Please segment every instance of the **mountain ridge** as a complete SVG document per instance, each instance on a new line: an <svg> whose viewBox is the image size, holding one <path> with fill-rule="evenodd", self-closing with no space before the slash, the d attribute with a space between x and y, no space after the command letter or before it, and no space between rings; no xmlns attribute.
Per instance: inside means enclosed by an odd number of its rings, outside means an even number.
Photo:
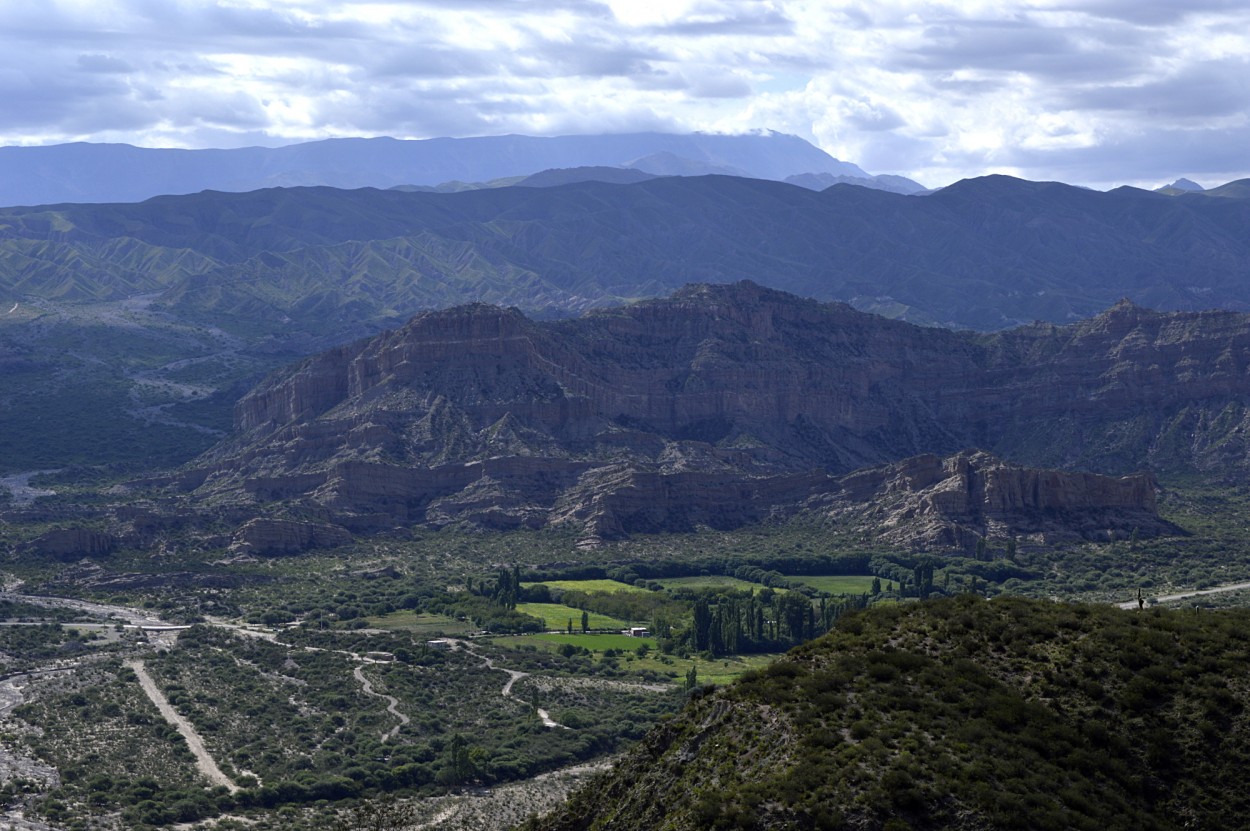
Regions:
<svg viewBox="0 0 1250 831"><path fill-rule="evenodd" d="M1250 260L1244 229L1250 222L1250 200L1177 198L1133 190L1106 194L1000 177L960 182L920 200L841 184L820 192L774 182L714 176L691 179L663 177L630 184L576 182L553 188L503 188L443 194L318 188L162 197L133 205L71 206L0 210L0 243L29 261L0 270L0 291L9 296L67 296L40 281L39 273L84 259L95 264L101 287L117 276L169 294L158 303L175 314L207 316L258 303L267 310L246 324L277 333L279 317L297 318L300 305L315 295L348 310L357 336L379 329L377 315L391 324L424 307L483 300L566 313L671 291L686 282L764 278L776 288L927 323L990 330L1036 319L1063 322L1096 313L1122 296L1163 309L1250 308L1250 290L1234 277ZM134 240L166 258L198 262L193 269L175 270L158 259L110 262L108 250ZM335 274L292 282L283 272L314 274L336 256L331 249L349 242L368 250L362 260L331 265ZM118 299L125 291L83 289L93 299ZM536 290L542 302L524 302Z"/></svg>
<svg viewBox="0 0 1250 831"><path fill-rule="evenodd" d="M837 160L797 136L771 132L766 134L675 134L645 133L542 137L516 135L406 140L385 137L328 139L273 148L257 147L201 150L142 148L129 145L80 143L37 147L0 147L0 204L31 205L137 201L164 194L188 194L210 189L241 192L276 186L389 187L400 185L436 185L450 181L478 182L536 173L548 168L593 165L623 166L644 156L665 152L695 164L733 168L747 175L779 180L796 173L815 172L864 176L857 166Z"/></svg>
<svg viewBox="0 0 1250 831"><path fill-rule="evenodd" d="M688 286L671 297L559 321L532 321L516 310L476 304L416 316L403 328L322 353L268 379L238 401L235 434L171 479L197 503L328 511L346 523L480 523L501 527L575 523L597 537L763 518L770 510L855 514L868 496L838 502L842 474L923 454L949 455L976 446L1017 464L1119 475L1144 468L1241 471L1250 459L1242 431L1250 421L1250 316L1234 313L1162 314L1123 302L1092 321L1061 327L1040 324L989 336L929 329L742 283ZM906 542L967 547L990 527L976 500L922 493L935 485L932 456L911 463L928 478L898 509L937 523ZM948 471L941 491L974 493L1001 464L971 457ZM1024 492L1044 514L1046 481L1011 472L1006 492ZM1144 516L1153 510L1153 486L1136 485L1130 503ZM1157 527L1153 520L1104 523L1126 536L1134 525ZM1055 491L1076 493L1085 487L1073 479ZM1183 430L1196 437L1189 447L1173 438Z"/></svg>
<svg viewBox="0 0 1250 831"><path fill-rule="evenodd" d="M571 182L547 188L511 187L445 193L307 188L155 198L144 203L0 209L0 303L0 351L12 371L0 380L0 458L15 472L76 464L101 449L88 435L118 435L113 458L146 465L184 461L206 446L206 436L224 426L233 389L285 361L402 325L413 313L476 301L523 308L531 316L551 319L670 293L686 283L754 280L786 291L928 325L995 331L1038 319L1060 325L1101 312L1120 298L1163 310L1250 309L1250 285L1237 277L1250 267L1250 201L1235 195L1173 197L1128 189L1107 194L1001 177L964 183L919 199L841 184L820 192L778 182L711 176L649 179L632 184ZM151 460L127 438L156 417L168 449Z"/></svg>

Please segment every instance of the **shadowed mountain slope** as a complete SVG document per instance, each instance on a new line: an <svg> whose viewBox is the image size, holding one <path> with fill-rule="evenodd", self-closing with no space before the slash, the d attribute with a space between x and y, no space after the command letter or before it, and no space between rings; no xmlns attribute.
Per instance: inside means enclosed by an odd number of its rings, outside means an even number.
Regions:
<svg viewBox="0 0 1250 831"><path fill-rule="evenodd" d="M576 320L540 323L509 310L479 304L420 315L400 330L322 354L269 379L246 395L236 407L237 434L200 459L181 479L202 501L258 504L276 499L358 518L374 515L438 524L463 518L502 526L579 522L600 535L717 523L717 512L743 519L779 506L795 507L842 487L829 476L922 453L950 454L968 447L983 447L1017 462L1122 473L1146 467L1242 469L1248 456L1243 433L1250 382L1250 317L1233 313L1155 313L1124 303L1090 321L1066 327L1037 325L988 336L923 328L742 283L730 286L691 286L666 299L592 313ZM959 532L941 532L946 544L963 544Z"/></svg>
<svg viewBox="0 0 1250 831"><path fill-rule="evenodd" d="M1250 199L1171 196L1127 189L1106 194L1000 177L963 182L927 197L907 197L840 184L819 193L778 182L708 176L654 179L625 185L580 180L553 187L512 187L451 193L299 188L156 198L139 204L67 205L0 210L0 391L0 467L16 472L79 463L105 449L108 459L146 466L186 461L221 427L236 386L254 384L259 370L397 326L419 311L481 301L549 319L668 293L691 281L726 282L748 279L819 300L841 300L888 317L991 331L1034 319L1063 323L1098 313L1123 297L1160 309L1250 308ZM145 452L130 437L155 418L168 439L156 456Z"/></svg>
<svg viewBox="0 0 1250 831"><path fill-rule="evenodd" d="M1249 308L1250 200L1168 196L1129 189L1106 193L997 176L965 181L922 199L843 185L820 192L769 181L712 176L660 178L626 185L586 182L543 188L500 188L447 194L317 188L164 197L133 205L72 205L0 210L0 299L112 300L158 291L157 306L179 317L281 338L294 332L345 339L398 323L417 310L478 300L560 315L670 291L691 281L725 282L750 278L784 290L925 323L990 330L1036 319L1063 322L1095 313L1123 297L1161 309Z"/></svg>

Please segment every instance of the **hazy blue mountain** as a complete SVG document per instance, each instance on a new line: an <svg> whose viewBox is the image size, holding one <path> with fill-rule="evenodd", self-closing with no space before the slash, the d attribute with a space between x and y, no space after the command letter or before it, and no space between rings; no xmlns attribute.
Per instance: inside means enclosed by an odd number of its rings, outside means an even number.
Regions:
<svg viewBox="0 0 1250 831"><path fill-rule="evenodd" d="M465 182L454 180L436 185L415 185L407 184L394 186L388 190L408 192L435 193L457 193L465 191L516 186L529 177L523 176L511 176L482 182Z"/></svg>
<svg viewBox="0 0 1250 831"><path fill-rule="evenodd" d="M656 178L626 186L589 181L553 188L509 187L444 194L314 188L161 197L133 205L74 205L0 210L0 302L35 297L63 300L117 300L140 293L162 292L157 306L202 321L254 331L354 336L397 323L415 311L478 300L544 313L574 313L589 307L667 293L687 282L750 279L804 296L847 301L863 309L924 323L990 330L1036 319L1063 322L1094 314L1124 297L1162 310L1250 309L1250 287L1242 277L1250 266L1250 202L1236 198L1174 197L1126 187L1107 193L996 176L960 182L922 199L840 184L819 193L774 181L708 176Z"/></svg>
<svg viewBox="0 0 1250 831"><path fill-rule="evenodd" d="M887 174L873 176L865 175L835 175L828 173L804 173L788 177L783 181L813 190L824 190L837 184L850 184L905 195L926 194L932 192L922 185L905 177Z"/></svg>
<svg viewBox="0 0 1250 831"><path fill-rule="evenodd" d="M1205 189L1200 185L1187 178L1180 178L1171 184L1155 190L1162 191L1193 192L1201 192Z"/></svg>
<svg viewBox="0 0 1250 831"><path fill-rule="evenodd" d="M630 168L660 176L690 176L713 175L750 176L744 171L734 167L713 163L703 160L686 158L667 151L647 155L628 164Z"/></svg>
<svg viewBox="0 0 1250 831"><path fill-rule="evenodd" d="M1227 198L1250 199L1250 179L1242 179L1233 181L1217 187L1203 191L1204 195Z"/></svg>
<svg viewBox="0 0 1250 831"><path fill-rule="evenodd" d="M747 176L780 180L797 173L825 172L837 175L861 175L857 167L843 163L798 137L776 133L744 135L636 133L630 134L547 137L509 136L407 140L384 138L335 139L280 147L221 150L150 149L130 146L80 143L42 147L0 147L0 205L36 205L69 202L133 202L164 194L186 194L208 189L239 192L264 188L324 185L341 188L435 185L451 182L477 182L533 174L547 169L589 166L621 167L646 158L672 156L701 173L735 171Z"/></svg>
<svg viewBox="0 0 1250 831"><path fill-rule="evenodd" d="M615 184L631 184L656 178L655 174L649 173L640 169L597 166L587 166L574 168L552 169L540 172L524 178L517 185L527 187L550 187L581 182L599 182Z"/></svg>
<svg viewBox="0 0 1250 831"><path fill-rule="evenodd" d="M1206 189L1186 179L1181 179L1171 185L1158 188L1154 192L1172 196L1210 196L1241 199L1250 198L1250 179L1235 180L1216 187Z"/></svg>

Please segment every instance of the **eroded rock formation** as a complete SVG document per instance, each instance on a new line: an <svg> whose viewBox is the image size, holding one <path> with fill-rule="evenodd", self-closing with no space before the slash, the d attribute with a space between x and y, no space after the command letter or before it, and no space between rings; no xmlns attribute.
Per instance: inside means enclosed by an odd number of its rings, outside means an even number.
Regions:
<svg viewBox="0 0 1250 831"><path fill-rule="evenodd" d="M858 471L839 479L836 486L810 502L829 513L863 525L864 530L887 540L920 549L954 548L974 552L979 541L1026 537L1049 543L1078 539L1102 541L1180 533L1180 529L1160 519L1156 510L1155 477L1144 472L1121 477L1028 468L1009 464L984 452L969 451L944 458L926 454L897 463Z"/></svg>
<svg viewBox="0 0 1250 831"><path fill-rule="evenodd" d="M510 310L478 304L420 315L399 330L324 353L266 381L239 401L236 434L178 477L199 501L238 506L288 501L326 512L348 527L364 530L396 523L470 523L503 528L579 522L597 536L758 520L825 492L829 477L926 453L942 456L976 446L1033 466L1125 473L1153 466L1245 466L1250 432L1250 317L1233 313L1159 314L1123 302L1094 320L1063 327L1039 324L991 336L923 328L742 283L731 286L692 286L665 300L591 313L578 320L538 323ZM919 489L934 511L994 517L1021 503L1056 517L1091 500L1111 512L1104 480L1036 471L1027 475L986 469L963 484ZM1149 498L1135 491L1131 510L1153 511Z"/></svg>
<svg viewBox="0 0 1250 831"><path fill-rule="evenodd" d="M52 529L29 541L21 547L22 552L66 561L75 560L84 557L99 557L111 553L117 545L117 539L112 535L98 530L78 527Z"/></svg>
<svg viewBox="0 0 1250 831"><path fill-rule="evenodd" d="M231 547L232 552L277 555L294 554L316 548L331 548L349 544L353 541L350 533L344 528L334 525L265 518L256 518L245 523L235 533Z"/></svg>

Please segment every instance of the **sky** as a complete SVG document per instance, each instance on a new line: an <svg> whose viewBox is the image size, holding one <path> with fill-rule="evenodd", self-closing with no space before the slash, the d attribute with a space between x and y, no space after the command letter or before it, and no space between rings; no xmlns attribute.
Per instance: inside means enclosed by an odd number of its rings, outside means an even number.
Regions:
<svg viewBox="0 0 1250 831"><path fill-rule="evenodd" d="M1245 0L1036 0L1032 2L860 0L339 0L0 0L0 146L88 141L191 148L286 144L329 137L386 135L401 138L508 134L553 135L651 130L726 132L769 130L795 134L872 173L902 174L931 187L991 172L1105 188L1123 184L1154 187L1184 176L1208 187L1250 175L1250 3Z"/></svg>

